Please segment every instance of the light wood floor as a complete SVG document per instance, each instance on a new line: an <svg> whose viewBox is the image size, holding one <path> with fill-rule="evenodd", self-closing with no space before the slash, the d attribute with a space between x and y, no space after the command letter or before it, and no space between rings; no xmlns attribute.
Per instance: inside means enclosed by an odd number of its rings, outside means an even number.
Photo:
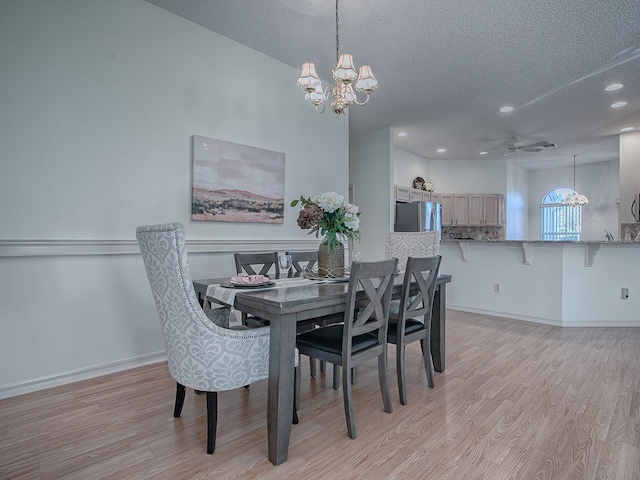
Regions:
<svg viewBox="0 0 640 480"><path fill-rule="evenodd" d="M331 389L331 373L311 381L308 376L308 362L304 361L300 421L293 429L288 461L277 468L267 461L266 402L266 381L219 395L218 447L212 456L205 453L205 398L189 391L181 419L172 418L175 385L163 363L0 401L0 479L252 479L487 479L491 480L514 479L640 479L640 328L562 328L458 312L448 311L446 373L436 375L436 389L428 389L418 346L407 349L409 405L403 407L398 401L393 346L389 352L389 375L394 411L390 414L383 412L375 362L360 367L354 391L357 437L354 441L347 436L341 393Z"/></svg>

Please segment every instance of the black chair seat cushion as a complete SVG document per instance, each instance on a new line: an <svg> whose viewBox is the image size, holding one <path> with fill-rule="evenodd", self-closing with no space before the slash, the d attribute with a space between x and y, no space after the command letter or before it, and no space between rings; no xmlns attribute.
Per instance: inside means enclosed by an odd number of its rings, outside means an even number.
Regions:
<svg viewBox="0 0 640 480"><path fill-rule="evenodd" d="M270 321L253 315L248 315L246 321L246 325L251 328L258 328L266 326L270 326ZM318 321L317 319L311 319L303 321L297 323L297 333L303 332L314 328Z"/></svg>
<svg viewBox="0 0 640 480"><path fill-rule="evenodd" d="M405 335L421 330L425 328L424 324L412 318L406 320L405 327ZM390 321L388 328L388 340L390 343L397 344L397 329L398 325L397 321Z"/></svg>
<svg viewBox="0 0 640 480"><path fill-rule="evenodd" d="M299 348L309 347L328 352L338 354L342 353L343 328L343 324L335 324L301 333L297 337L296 342ZM378 344L378 337L372 334L366 334L353 337L352 342L352 353L356 353L374 346Z"/></svg>

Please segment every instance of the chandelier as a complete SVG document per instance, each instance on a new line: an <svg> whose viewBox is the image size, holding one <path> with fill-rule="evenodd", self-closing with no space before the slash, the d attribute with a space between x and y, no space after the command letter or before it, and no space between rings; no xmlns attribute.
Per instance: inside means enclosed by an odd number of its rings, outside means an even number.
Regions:
<svg viewBox="0 0 640 480"><path fill-rule="evenodd" d="M367 103L373 90L378 86L378 81L374 78L370 65L362 65L357 74L353 61L352 54L339 54L339 15L338 0L336 0L336 65L333 71L334 85L323 90L321 81L316 72L314 63L309 62L303 64L297 85L305 90L305 99L309 101L315 106L316 112L320 114L324 112L329 101L329 94L333 97L331 104L331 109L338 117L346 112L350 104L363 105ZM363 93L367 96L362 102L358 100L355 90Z"/></svg>
<svg viewBox="0 0 640 480"><path fill-rule="evenodd" d="M573 189L574 193L563 198L561 203L564 205L573 206L577 206L590 203L589 202L586 196L579 194L576 190L575 179L576 157L578 155L573 155Z"/></svg>

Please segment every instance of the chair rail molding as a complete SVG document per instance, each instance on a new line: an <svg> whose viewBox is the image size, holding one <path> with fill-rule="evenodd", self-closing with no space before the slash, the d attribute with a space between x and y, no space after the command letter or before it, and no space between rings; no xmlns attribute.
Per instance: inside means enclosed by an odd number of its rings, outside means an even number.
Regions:
<svg viewBox="0 0 640 480"><path fill-rule="evenodd" d="M0 258L18 257L71 256L132 255L139 255L140 253L136 240L112 240L104 239L94 240L84 239L62 240L40 240L0 240ZM320 241L316 239L277 239L267 240L233 239L226 239L222 240L196 240L186 241L189 254L206 253L218 253L225 254L234 252L276 250L304 250L317 249Z"/></svg>

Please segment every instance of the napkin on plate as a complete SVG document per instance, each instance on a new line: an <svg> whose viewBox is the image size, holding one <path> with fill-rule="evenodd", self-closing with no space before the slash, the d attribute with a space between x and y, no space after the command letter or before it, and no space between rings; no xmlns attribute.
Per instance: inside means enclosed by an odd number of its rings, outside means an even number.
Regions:
<svg viewBox="0 0 640 480"><path fill-rule="evenodd" d="M269 277L262 275L252 275L242 274L237 276L231 277L230 282L237 284L259 284L264 283L269 281Z"/></svg>

